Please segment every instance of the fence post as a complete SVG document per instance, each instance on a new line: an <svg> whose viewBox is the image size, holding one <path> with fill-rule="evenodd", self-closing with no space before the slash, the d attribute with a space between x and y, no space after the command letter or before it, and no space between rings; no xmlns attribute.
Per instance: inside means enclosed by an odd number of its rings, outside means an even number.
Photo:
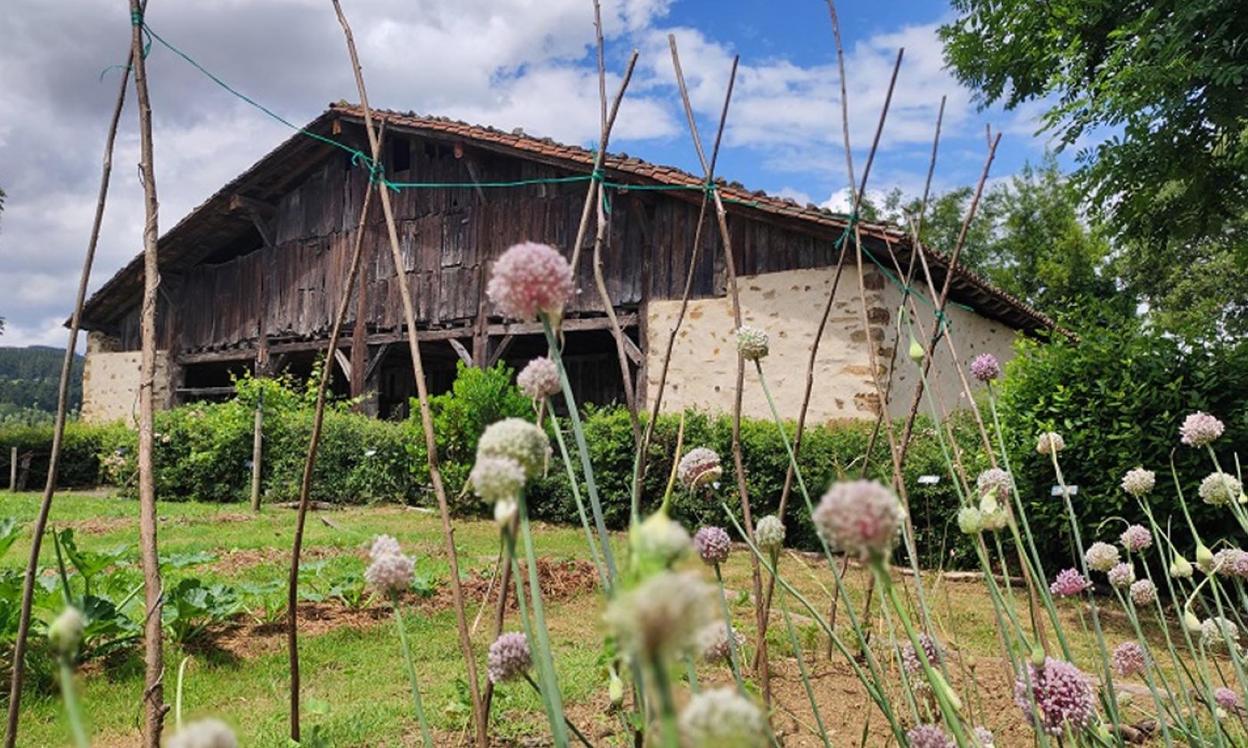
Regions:
<svg viewBox="0 0 1248 748"><path fill-rule="evenodd" d="M18 447L12 447L10 451L10 471L9 492L16 492L18 467L17 466L18 456Z"/></svg>
<svg viewBox="0 0 1248 748"><path fill-rule="evenodd" d="M261 482L263 427L263 404L264 392L261 387L255 413L254 424L251 487L251 505L252 511L258 513L261 507Z"/></svg>

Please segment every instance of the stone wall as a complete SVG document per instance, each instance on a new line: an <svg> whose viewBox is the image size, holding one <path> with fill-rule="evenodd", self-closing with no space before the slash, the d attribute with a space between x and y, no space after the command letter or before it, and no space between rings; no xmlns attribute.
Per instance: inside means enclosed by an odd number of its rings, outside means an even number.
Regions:
<svg viewBox="0 0 1248 748"><path fill-rule="evenodd" d="M140 351L119 351L115 340L92 331L89 336L83 374L83 401L81 419L90 422L104 422L121 420L132 426L137 424L141 355ZM167 354L159 351L156 360L154 402L157 409L167 407L172 397Z"/></svg>
<svg viewBox="0 0 1248 748"><path fill-rule="evenodd" d="M782 418L796 419L804 391L809 352L835 272L833 268L784 271L739 278L743 323L764 329L769 334L771 354L764 362L764 373ZM816 360L813 391L807 422L816 424L875 417L879 406L867 348L868 333L863 329L856 273L848 267L842 277ZM674 345L662 407L667 413L690 407L714 411L731 411L736 359L730 299L724 297L692 300ZM896 311L901 301L899 291L874 270L866 275L868 313L882 382L886 381L896 330ZM980 352L991 351L1005 360L1016 332L1005 326L959 308L949 312L958 353L965 362ZM648 302L647 396L654 397L667 339L680 307L680 300L661 300ZM898 358L889 410L893 418L905 415L917 376L912 362L906 357L909 340L904 340ZM945 407L958 407L959 383L943 343L936 357L931 380ZM747 362L742 412L748 417L772 417L753 366Z"/></svg>

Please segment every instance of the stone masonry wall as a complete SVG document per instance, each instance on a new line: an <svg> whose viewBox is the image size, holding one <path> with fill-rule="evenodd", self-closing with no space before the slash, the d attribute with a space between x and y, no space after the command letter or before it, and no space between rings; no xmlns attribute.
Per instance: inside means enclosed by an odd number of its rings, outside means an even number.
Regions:
<svg viewBox="0 0 1248 748"><path fill-rule="evenodd" d="M117 351L114 340L94 332L89 334L83 374L83 402L81 419L88 422L104 422L120 420L132 426L137 424L141 355L139 351ZM167 407L173 397L165 352L158 352L156 361L154 401L157 408Z"/></svg>

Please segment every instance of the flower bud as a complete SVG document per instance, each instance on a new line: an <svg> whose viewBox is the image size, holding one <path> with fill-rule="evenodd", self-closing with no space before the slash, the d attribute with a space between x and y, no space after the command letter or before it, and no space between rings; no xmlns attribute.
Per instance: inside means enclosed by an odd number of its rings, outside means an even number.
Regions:
<svg viewBox="0 0 1248 748"><path fill-rule="evenodd" d="M613 667L610 671L609 690L609 697L612 707L617 709L622 706L624 698L624 683Z"/></svg>
<svg viewBox="0 0 1248 748"><path fill-rule="evenodd" d="M1185 627L1189 632L1198 634L1202 632L1201 620L1189 609L1185 608L1183 618L1183 623Z"/></svg>
<svg viewBox="0 0 1248 748"><path fill-rule="evenodd" d="M1169 573L1171 577L1178 578L1188 578L1192 576L1193 572L1193 565L1181 555L1176 554L1169 568Z"/></svg>
<svg viewBox="0 0 1248 748"><path fill-rule="evenodd" d="M923 363L925 353L923 348L915 338L911 334L908 353L911 360L916 363Z"/></svg>
<svg viewBox="0 0 1248 748"><path fill-rule="evenodd" d="M1131 705L1134 699L1134 697L1132 693L1128 691L1121 691L1116 694L1116 700L1119 707L1127 707Z"/></svg>
<svg viewBox="0 0 1248 748"><path fill-rule="evenodd" d="M957 694L949 685L940 671L934 668L933 669L931 681L934 691L938 694L943 694L945 698L953 707L955 711L961 712L963 708L963 704Z"/></svg>
<svg viewBox="0 0 1248 748"><path fill-rule="evenodd" d="M60 655L72 657L76 652L82 639L85 627L85 620L81 612L73 606L67 606L48 628L48 638L53 647Z"/></svg>
<svg viewBox="0 0 1248 748"><path fill-rule="evenodd" d="M1032 647L1031 658L1032 665L1038 668L1044 668L1046 661L1046 655L1042 646L1037 643Z"/></svg>
<svg viewBox="0 0 1248 748"><path fill-rule="evenodd" d="M977 534L982 530L983 522L983 518L980 510L974 507L968 506L961 508L957 515L958 526L962 533L969 535L973 535Z"/></svg>
<svg viewBox="0 0 1248 748"><path fill-rule="evenodd" d="M1196 553L1196 558L1197 566L1203 571L1207 573L1212 569L1214 557L1210 549L1201 542L1198 541Z"/></svg>
<svg viewBox="0 0 1248 748"><path fill-rule="evenodd" d="M1221 721L1227 718L1228 714L1226 710L1221 707L1216 707L1214 711L1215 716L1217 720Z"/></svg>

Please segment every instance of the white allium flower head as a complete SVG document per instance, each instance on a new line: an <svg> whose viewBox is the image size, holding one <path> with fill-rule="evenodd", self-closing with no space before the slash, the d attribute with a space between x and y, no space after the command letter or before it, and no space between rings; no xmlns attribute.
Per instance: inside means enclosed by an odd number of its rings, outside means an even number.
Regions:
<svg viewBox="0 0 1248 748"><path fill-rule="evenodd" d="M524 468L515 460L509 457L482 456L477 459L469 475L469 480L476 494L485 501L492 503L508 500L515 500L525 483L526 476Z"/></svg>
<svg viewBox="0 0 1248 748"><path fill-rule="evenodd" d="M1135 581L1135 573L1132 564L1124 562L1114 565L1107 573L1107 578L1111 585L1118 588L1129 588Z"/></svg>
<svg viewBox="0 0 1248 748"><path fill-rule="evenodd" d="M1089 568L1096 571L1107 572L1120 563L1120 557L1118 547L1104 542L1096 541L1085 551L1085 560Z"/></svg>
<svg viewBox="0 0 1248 748"><path fill-rule="evenodd" d="M692 697L679 717L679 725L683 748L755 748L767 744L766 723L763 713L753 702L741 695L733 688L726 687L704 691Z"/></svg>
<svg viewBox="0 0 1248 748"><path fill-rule="evenodd" d="M1151 492L1154 488L1156 479L1154 472L1137 466L1129 471L1122 477L1121 486L1125 492L1137 497L1141 497Z"/></svg>
<svg viewBox="0 0 1248 748"><path fill-rule="evenodd" d="M171 738L167 744L167 748L238 748L238 741L232 729L221 720L210 718L193 721L187 724Z"/></svg>
<svg viewBox="0 0 1248 748"><path fill-rule="evenodd" d="M385 554L375 557L365 571L365 581L376 590L386 594L403 592L411 586L414 570L414 564L411 558L400 553L394 554Z"/></svg>
<svg viewBox="0 0 1248 748"><path fill-rule="evenodd" d="M542 356L531 360L517 376L517 385L524 394L534 400L541 401L558 394L561 389L561 382L556 363L550 357Z"/></svg>
<svg viewBox="0 0 1248 748"><path fill-rule="evenodd" d="M1228 474L1216 471L1203 478L1198 491L1200 497L1205 503L1216 506L1226 506L1237 500L1243 503L1240 498L1243 492L1242 485L1238 479Z"/></svg>
<svg viewBox="0 0 1248 748"><path fill-rule="evenodd" d="M1037 440L1036 449L1037 453L1044 455L1048 455L1060 452L1065 448L1064 438L1059 434L1055 432L1046 432L1039 435Z"/></svg>
<svg viewBox="0 0 1248 748"><path fill-rule="evenodd" d="M501 499L494 504L494 518L497 525L501 528L508 528L518 513L518 502L513 499Z"/></svg>
<svg viewBox="0 0 1248 748"><path fill-rule="evenodd" d="M769 338L767 333L761 329L746 325L743 325L736 330L737 348L744 359L751 361L758 361L766 357L769 352Z"/></svg>
<svg viewBox="0 0 1248 748"><path fill-rule="evenodd" d="M774 515L766 515L759 520L755 527L755 539L760 550L771 553L777 553L782 549L786 534L786 528L779 518Z"/></svg>
<svg viewBox="0 0 1248 748"><path fill-rule="evenodd" d="M677 466L677 477L681 484L687 488L691 489L717 481L722 475L723 471L720 456L711 449L703 447L697 447L686 453L680 460Z"/></svg>
<svg viewBox="0 0 1248 748"><path fill-rule="evenodd" d="M997 501L1003 502L1007 500L1010 495L1011 487L1011 479L1009 473L1000 468L990 468L980 473L977 479L977 488L981 497L990 496Z"/></svg>
<svg viewBox="0 0 1248 748"><path fill-rule="evenodd" d="M643 661L667 657L690 650L696 643L697 632L709 621L714 597L713 589L693 573L665 571L651 576L631 591L617 596L609 605L605 616L609 629L616 635L627 652Z"/></svg>
<svg viewBox="0 0 1248 748"><path fill-rule="evenodd" d="M816 527L825 539L849 555L862 559L887 556L892 550L900 527L905 518L905 513L896 495L888 488L876 481L861 480L835 482L822 498L813 516Z"/></svg>
<svg viewBox="0 0 1248 748"><path fill-rule="evenodd" d="M745 643L744 637L734 630L730 632L729 627L722 621L717 621L706 625L697 634L698 646L702 659L709 663L717 663L730 661L732 648L740 649Z"/></svg>
<svg viewBox="0 0 1248 748"><path fill-rule="evenodd" d="M1232 621L1219 615L1201 621L1201 640L1205 647L1224 646L1229 642L1235 646L1239 646L1240 636L1238 626Z"/></svg>
<svg viewBox="0 0 1248 748"><path fill-rule="evenodd" d="M399 542L393 536L386 534L380 534L375 537L370 549L369 555L371 560L375 560L381 556L402 554L401 548Z"/></svg>
<svg viewBox="0 0 1248 748"><path fill-rule="evenodd" d="M984 511L981 500L981 505L980 509L983 529L989 531L999 531L1005 528L1008 524L1008 516L1003 508L998 507L989 511Z"/></svg>
<svg viewBox="0 0 1248 748"><path fill-rule="evenodd" d="M478 461L485 457L501 457L514 459L524 470L525 476L530 480L539 477L545 469L550 451L549 439L541 428L521 418L506 418L491 424L484 431L477 445L477 457Z"/></svg>
<svg viewBox="0 0 1248 748"><path fill-rule="evenodd" d="M1203 447L1210 444L1222 435L1224 428L1223 423L1217 418L1200 410L1187 416L1179 429L1182 443L1194 447Z"/></svg>
<svg viewBox="0 0 1248 748"><path fill-rule="evenodd" d="M62 655L72 656L76 653L84 633L86 622L79 608L68 604L48 628L48 638L54 650Z"/></svg>
<svg viewBox="0 0 1248 748"><path fill-rule="evenodd" d="M665 512L660 510L655 512L638 526L634 534L634 550L642 559L656 562L665 566L669 565L685 555L693 545L690 536L680 523L668 517Z"/></svg>

